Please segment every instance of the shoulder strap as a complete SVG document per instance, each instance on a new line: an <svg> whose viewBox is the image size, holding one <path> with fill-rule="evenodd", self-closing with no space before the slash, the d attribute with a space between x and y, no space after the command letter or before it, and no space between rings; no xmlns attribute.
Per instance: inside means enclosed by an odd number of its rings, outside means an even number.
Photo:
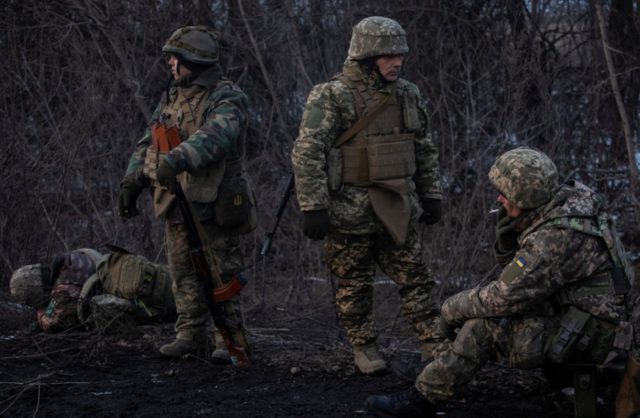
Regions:
<svg viewBox="0 0 640 418"><path fill-rule="evenodd" d="M384 99L379 102L372 110L371 112L365 114L359 119L348 129L340 135L333 145L333 147L337 148L353 137L370 123L384 108L387 105L392 94L388 94Z"/></svg>

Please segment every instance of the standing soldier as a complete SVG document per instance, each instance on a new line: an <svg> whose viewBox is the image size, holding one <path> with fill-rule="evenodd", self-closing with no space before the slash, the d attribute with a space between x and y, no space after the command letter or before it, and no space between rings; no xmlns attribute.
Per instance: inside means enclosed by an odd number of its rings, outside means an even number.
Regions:
<svg viewBox="0 0 640 418"><path fill-rule="evenodd" d="M177 357L190 353L201 352L206 347L207 335L206 331L209 315L208 304L190 258L187 227L178 207L174 193L177 181L181 185L205 236L201 236L214 276L217 264L223 283L227 283L244 268L238 235L252 230L256 224L254 197L246 181L243 166L245 137L248 121L248 98L236 84L223 79L219 63L217 35L205 26L186 26L175 31L161 50L168 55L173 82L152 116L152 122L137 145L121 184L119 202L121 215L125 218L137 215L136 199L146 186L153 187L153 203L155 215L165 220L167 254L178 316L175 326L177 337L175 341L160 348L161 355ZM242 322L239 302L236 297L224 304L228 324L241 334ZM230 358L219 336L216 332L216 349L213 354L214 359Z"/></svg>
<svg viewBox="0 0 640 418"><path fill-rule="evenodd" d="M515 368L531 368L571 361L592 363L601 366L620 355L624 356L632 345L633 327L628 321L628 310L625 299L630 287L631 267L601 197L581 183L572 181L559 186L556 166L546 154L527 148L517 148L501 155L490 169L489 178L500 194L497 199L502 205L496 232L496 255L503 269L498 279L484 286L463 291L447 299L442 306L442 328L450 330L452 341L443 345L433 361L427 365L409 390L389 396L369 396L367 403L370 411L400 417L435 417L437 404L452 398L470 381L489 359L498 359Z"/></svg>
<svg viewBox="0 0 640 418"><path fill-rule="evenodd" d="M424 99L416 86L400 77L404 56L409 50L404 29L395 21L385 17L372 16L364 19L355 26L343 71L328 82L315 86L309 95L292 156L297 198L304 217L303 228L306 236L317 241L324 238L329 268L338 280L336 302L339 315L354 351L355 364L363 374L373 374L386 370L386 363L376 347L377 332L372 313L373 279L377 264L398 285L403 311L422 344L423 354L428 357L438 338L433 326L438 309L429 301L434 279L422 260L422 245L417 229L419 221L429 225L437 222L441 215L441 195L437 150L429 136Z"/></svg>

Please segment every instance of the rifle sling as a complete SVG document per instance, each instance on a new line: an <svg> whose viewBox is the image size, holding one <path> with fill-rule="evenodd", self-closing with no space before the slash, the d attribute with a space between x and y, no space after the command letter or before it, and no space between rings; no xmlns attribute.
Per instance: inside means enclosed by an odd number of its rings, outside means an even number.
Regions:
<svg viewBox="0 0 640 418"><path fill-rule="evenodd" d="M339 147L352 138L369 124L375 117L381 113L388 103L390 98L393 93L390 93L375 106L370 113L366 113L361 117L348 129L341 134L338 138L333 145L334 149Z"/></svg>

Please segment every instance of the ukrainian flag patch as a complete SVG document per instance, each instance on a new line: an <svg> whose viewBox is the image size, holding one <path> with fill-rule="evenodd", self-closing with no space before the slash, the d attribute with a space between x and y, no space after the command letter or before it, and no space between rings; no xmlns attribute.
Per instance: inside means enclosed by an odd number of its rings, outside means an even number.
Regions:
<svg viewBox="0 0 640 418"><path fill-rule="evenodd" d="M521 256L519 256L515 258L515 261L516 263L519 267L525 269L523 268L527 265L527 261Z"/></svg>

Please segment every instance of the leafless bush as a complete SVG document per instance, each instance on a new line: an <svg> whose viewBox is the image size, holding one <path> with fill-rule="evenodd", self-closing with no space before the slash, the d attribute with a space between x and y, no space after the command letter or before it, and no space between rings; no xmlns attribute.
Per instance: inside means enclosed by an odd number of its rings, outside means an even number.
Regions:
<svg viewBox="0 0 640 418"><path fill-rule="evenodd" d="M134 145L167 83L168 71L159 48L174 29L183 24L209 24L223 35L222 63L228 73L250 96L252 104L248 167L257 191L261 218L259 229L245 239L253 285L247 293L251 303L259 304L275 292L280 302L309 297L305 276L328 277L320 245L302 238L295 203L287 207L270 256L262 260L258 253L265 231L269 229L290 170L289 158L306 96L312 85L326 80L339 71L347 50L351 26L367 15L385 15L399 20L408 31L411 49L404 76L418 84L429 101L432 134L439 147L445 193L445 216L441 223L423 230L427 257L442 282L469 285L490 269L492 228L487 213L496 197L485 175L495 156L514 145L533 145L549 153L567 178L576 178L602 191L623 224L625 242L638 242L638 209L629 188L629 165L619 118L609 84L592 2L584 0L549 1L405 0L384 3L359 0L302 1L286 0L133 1L121 0L6 0L0 12L0 40L4 61L0 69L3 186L4 198L0 203L0 282L6 285L11 271L23 264L49 260L55 252L113 242L158 261L164 260L162 225L151 216L148 198L142 199L143 216L122 222L116 212L118 184ZM605 10L624 104L631 117L633 137L637 144L638 130L639 55L638 12L631 0L615 0Z"/></svg>

